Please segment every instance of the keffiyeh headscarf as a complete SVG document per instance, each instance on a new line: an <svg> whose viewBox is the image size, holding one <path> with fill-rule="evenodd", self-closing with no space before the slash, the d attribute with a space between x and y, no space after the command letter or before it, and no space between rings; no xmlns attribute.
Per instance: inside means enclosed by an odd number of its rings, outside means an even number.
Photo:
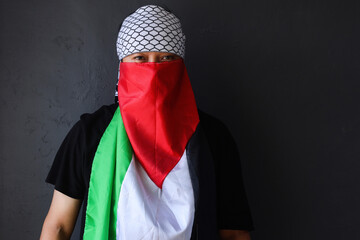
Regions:
<svg viewBox="0 0 360 240"><path fill-rule="evenodd" d="M185 52L185 35L183 34L180 21L174 14L167 11L163 8L155 5L149 5L138 8L134 13L130 15L124 20L118 35L116 46L119 60L128 55L139 52L153 51L174 53L184 58Z"/></svg>

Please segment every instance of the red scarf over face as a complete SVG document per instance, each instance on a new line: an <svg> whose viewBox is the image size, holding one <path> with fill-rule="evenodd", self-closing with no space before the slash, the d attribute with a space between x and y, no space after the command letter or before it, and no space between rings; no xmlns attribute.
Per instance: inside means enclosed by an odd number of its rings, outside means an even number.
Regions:
<svg viewBox="0 0 360 240"><path fill-rule="evenodd" d="M180 159L184 152L187 143L194 132L199 122L199 118L193 92L183 59L173 61L159 63L149 62L145 63L123 62L120 63L120 73L118 87L118 96L120 109L125 128L136 157L143 167L152 181L161 189L164 180L169 172L173 169Z"/></svg>

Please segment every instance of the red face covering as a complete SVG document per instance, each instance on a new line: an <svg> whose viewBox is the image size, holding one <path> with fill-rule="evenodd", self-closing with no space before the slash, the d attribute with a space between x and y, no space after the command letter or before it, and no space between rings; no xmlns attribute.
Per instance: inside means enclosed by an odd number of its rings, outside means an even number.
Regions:
<svg viewBox="0 0 360 240"><path fill-rule="evenodd" d="M179 59L174 61L158 63L149 62L145 63L123 62L120 63L120 74L118 86L118 96L120 109L125 128L136 157L154 183L161 189L164 180L167 175L176 165L184 152L187 143L197 127L199 120L195 99L183 60Z"/></svg>

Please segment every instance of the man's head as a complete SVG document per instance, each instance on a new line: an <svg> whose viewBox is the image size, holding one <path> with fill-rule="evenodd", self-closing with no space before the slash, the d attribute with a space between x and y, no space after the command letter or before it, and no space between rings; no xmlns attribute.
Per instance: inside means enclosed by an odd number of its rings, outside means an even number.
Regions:
<svg viewBox="0 0 360 240"><path fill-rule="evenodd" d="M185 52L185 36L182 31L180 20L172 13L167 11L163 8L155 5L146 5L138 9L132 14L127 17L123 22L118 35L117 44L117 52L119 59L125 62L156 62L171 61L180 58L184 58Z"/></svg>

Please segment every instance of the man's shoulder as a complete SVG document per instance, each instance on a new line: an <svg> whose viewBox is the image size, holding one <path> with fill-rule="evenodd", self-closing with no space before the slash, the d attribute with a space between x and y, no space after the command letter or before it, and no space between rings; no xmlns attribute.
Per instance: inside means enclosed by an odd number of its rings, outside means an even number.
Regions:
<svg viewBox="0 0 360 240"><path fill-rule="evenodd" d="M116 103L109 105L104 105L95 111L91 113L85 113L80 116L80 121L84 126L85 127L93 127L100 124L101 125L103 124L108 125L108 124L111 120L118 106Z"/></svg>
<svg viewBox="0 0 360 240"><path fill-rule="evenodd" d="M211 115L200 110L197 112L199 112L200 124L206 136L211 147L219 149L224 148L231 148L236 147L235 142L235 140L233 136L226 125L219 119Z"/></svg>
<svg viewBox="0 0 360 240"><path fill-rule="evenodd" d="M91 113L85 113L80 116L80 118L73 128L73 131L78 131L81 136L86 138L86 141L91 141L94 139L99 139L102 135L112 119L118 105L114 104L109 105L104 105L95 111Z"/></svg>
<svg viewBox="0 0 360 240"><path fill-rule="evenodd" d="M207 132L209 131L213 132L220 133L228 132L228 128L226 126L221 120L216 117L205 112L199 109L198 110L200 122L202 126Z"/></svg>

